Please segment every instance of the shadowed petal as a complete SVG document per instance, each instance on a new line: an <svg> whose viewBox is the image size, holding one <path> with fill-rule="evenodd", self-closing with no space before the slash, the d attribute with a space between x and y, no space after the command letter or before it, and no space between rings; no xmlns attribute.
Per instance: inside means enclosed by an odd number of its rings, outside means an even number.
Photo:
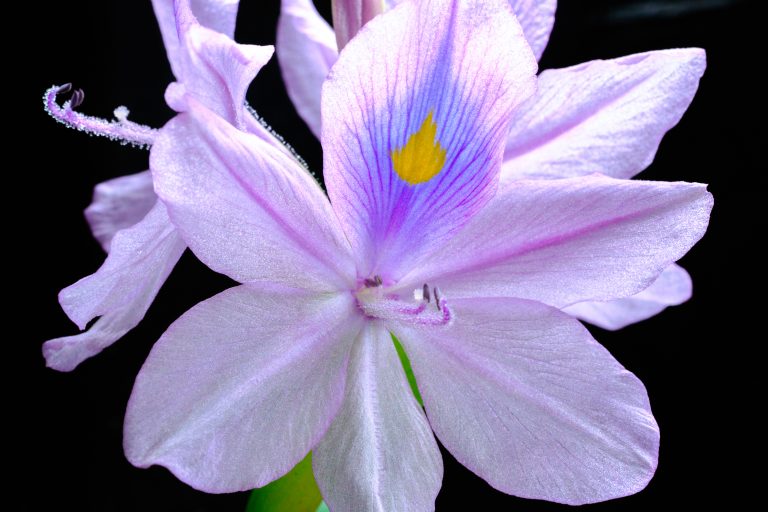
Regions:
<svg viewBox="0 0 768 512"><path fill-rule="evenodd" d="M713 201L703 184L619 180L596 175L575 179L519 181L512 184L492 201L472 222L444 247L434 253L426 263L403 280L404 286L416 287L425 282L437 284L447 297L482 297L497 296L533 299L558 307L588 300L606 300L628 297L648 287L665 268L684 255L704 235Z"/></svg>
<svg viewBox="0 0 768 512"><path fill-rule="evenodd" d="M348 289L355 276L349 248L328 201L319 186L306 171L288 156L253 135L240 131L189 98L189 112L178 115L163 128L152 150L150 163L157 193L168 207L170 215L181 235L200 259L214 270L228 275L239 282L276 281L292 286L319 290Z"/></svg>
<svg viewBox="0 0 768 512"><path fill-rule="evenodd" d="M584 302L575 304L564 309L564 311L580 319L605 329L617 330L632 324L650 318L672 305L678 305L688 300L692 293L692 284L690 276L684 269L675 264L666 268L655 282L639 293L627 298L604 302Z"/></svg>
<svg viewBox="0 0 768 512"><path fill-rule="evenodd" d="M320 105L321 87L338 55L334 31L319 14L310 0L282 0L277 32L276 51L286 89L290 98L302 119L306 122L312 132L319 138L321 122Z"/></svg>
<svg viewBox="0 0 768 512"><path fill-rule="evenodd" d="M503 492L518 496L572 504L592 503L632 494L644 488L656 469L659 435L643 384L601 347L578 321L553 308L535 302L510 299L467 299L450 301L455 317L453 324L442 329L392 325L393 330L408 352L432 427L443 445L464 465Z"/></svg>
<svg viewBox="0 0 768 512"><path fill-rule="evenodd" d="M696 48L658 51L632 55L608 61L597 60L569 68L545 71L540 74L538 91L515 115L509 132L502 173L502 183L521 178L560 178L586 175L597 172L620 178L630 178L646 168L652 161L663 135L678 122L693 99L706 65L705 52Z"/></svg>
<svg viewBox="0 0 768 512"><path fill-rule="evenodd" d="M96 354L114 342L139 323L186 247L169 221L164 205L157 203L142 221L117 233L112 241L110 251L105 262L97 272L62 290L59 296L60 304L70 319L83 330L93 318L101 317L88 331L79 335L54 339L46 342L43 347L43 352L49 367L62 371L70 371L84 360Z"/></svg>
<svg viewBox="0 0 768 512"><path fill-rule="evenodd" d="M166 466L180 479L195 488L209 492L234 492L262 486L286 473L307 454L327 429L342 402L349 350L361 327L362 317L356 314L353 298L348 294L315 295L302 292L281 290L277 285L267 289L239 285L195 306L174 323L155 345L136 380L125 418L124 446L127 459L141 468L155 464Z"/></svg>
<svg viewBox="0 0 768 512"><path fill-rule="evenodd" d="M85 215L94 236L100 243L105 251L109 252L111 241L115 234L119 231L134 225L144 218L157 201L157 197L153 190L151 174L148 170L140 173L115 178L98 184L95 188L92 202L85 211Z"/></svg>
<svg viewBox="0 0 768 512"><path fill-rule="evenodd" d="M152 0L153 7L156 15L170 64L177 79L182 79L182 70L180 62L179 49L180 45L176 21L175 4L183 2L190 5L193 12L202 25L232 38L234 37L235 25L239 0L180 0Z"/></svg>
<svg viewBox="0 0 768 512"><path fill-rule="evenodd" d="M508 120L515 106L532 94L535 86L535 60L506 1L425 0L418 2L403 2L390 11L373 19L345 48L323 87L322 103L325 182L334 207L357 254L362 275L375 271L392 280L436 243L449 236L484 205L495 193Z"/></svg>
<svg viewBox="0 0 768 512"><path fill-rule="evenodd" d="M316 479L326 503L335 512L355 512L359 511L380 512L417 512L434 510L434 502L441 485L443 471L441 455L429 425L421 408L412 393L389 333L379 323L371 323L363 332L352 350L343 405L330 428L313 452L313 466Z"/></svg>

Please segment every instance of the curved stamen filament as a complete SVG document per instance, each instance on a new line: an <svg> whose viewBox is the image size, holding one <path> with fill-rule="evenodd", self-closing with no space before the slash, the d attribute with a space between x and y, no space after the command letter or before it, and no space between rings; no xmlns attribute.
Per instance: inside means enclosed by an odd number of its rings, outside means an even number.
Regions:
<svg viewBox="0 0 768 512"><path fill-rule="evenodd" d="M95 135L102 136L118 141L124 144L131 144L146 148L152 145L157 133L156 129L135 123L127 119L128 111L126 107L118 107L115 111L116 120L107 120L78 113L74 110L81 105L84 99L84 92L79 89L74 92L71 98L60 105L56 101L59 94L66 93L71 90L71 84L66 84L62 86L53 86L46 91L43 97L45 110L57 121L69 127Z"/></svg>

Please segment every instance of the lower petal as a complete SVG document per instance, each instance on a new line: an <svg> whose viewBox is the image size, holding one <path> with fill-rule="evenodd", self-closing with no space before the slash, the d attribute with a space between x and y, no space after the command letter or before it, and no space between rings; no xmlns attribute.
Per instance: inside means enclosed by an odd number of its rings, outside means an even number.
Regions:
<svg viewBox="0 0 768 512"><path fill-rule="evenodd" d="M361 329L361 319L349 294L314 294L273 286L269 289L244 285L230 289L195 306L172 325L155 345L136 380L125 418L124 446L127 459L136 466L145 467L156 464L167 467L181 480L198 489L215 493L240 491L263 486L286 473L300 461L321 438L341 405L351 344Z"/></svg>
<svg viewBox="0 0 768 512"><path fill-rule="evenodd" d="M153 188L150 170L139 173L115 178L99 184L94 190L93 201L85 211L85 215L94 236L100 243L108 253L113 236L119 231L134 225L144 218L156 202L157 198Z"/></svg>
<svg viewBox="0 0 768 512"><path fill-rule="evenodd" d="M440 329L399 325L392 328L408 352L431 425L440 441L459 461L501 491L518 496L572 504L592 503L632 494L643 489L656 470L659 434L642 382L624 368L575 320L555 309L536 302L510 299L470 299L450 301L456 317L451 325Z"/></svg>
<svg viewBox="0 0 768 512"><path fill-rule="evenodd" d="M403 511L414 512L434 510L434 502L441 485L443 471L441 455L424 413L411 392L390 335L383 327L376 322L363 332L353 348L343 406L324 438L314 450L313 461L315 476L327 504L334 512L379 511Z"/></svg>
<svg viewBox="0 0 768 512"><path fill-rule="evenodd" d="M85 359L99 352L116 341L139 323L186 247L171 224L164 206L158 202L143 220L131 227L118 232L111 243L110 252L105 262L97 272L62 290L59 296L60 304L70 319L83 330L93 318L101 317L88 332L79 335L50 340L44 345L43 350L48 366L61 371L70 371Z"/></svg>
<svg viewBox="0 0 768 512"><path fill-rule="evenodd" d="M692 285L691 278L685 270L674 263L667 268L651 286L641 292L630 297L604 302L584 302L575 304L564 309L564 311L584 321L605 329L616 330L652 317L672 305L678 305L688 300L692 293Z"/></svg>

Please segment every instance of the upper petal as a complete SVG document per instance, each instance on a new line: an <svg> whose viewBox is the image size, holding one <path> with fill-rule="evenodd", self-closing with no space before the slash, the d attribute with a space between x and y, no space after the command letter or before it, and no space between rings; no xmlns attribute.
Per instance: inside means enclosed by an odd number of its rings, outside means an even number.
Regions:
<svg viewBox="0 0 768 512"><path fill-rule="evenodd" d="M521 26L527 40L537 59L541 58L548 41L554 23L557 0L509 0L509 3Z"/></svg>
<svg viewBox="0 0 768 512"><path fill-rule="evenodd" d="M243 45L235 43L231 37L202 26L182 1L177 11L180 42L179 60L182 70L178 86L169 88L166 97L170 106L179 111L185 111L184 94L191 94L208 108L231 123L243 129L246 121L245 98L248 87L256 75L272 56L273 50L272 46Z"/></svg>
<svg viewBox="0 0 768 512"><path fill-rule="evenodd" d="M417 512L434 510L434 502L441 485L443 471L441 454L423 411L413 395L388 331L377 322L372 322L362 333L352 350L343 405L328 431L313 452L313 466L316 479L326 503L334 512Z"/></svg>
<svg viewBox="0 0 768 512"><path fill-rule="evenodd" d="M338 56L336 41L333 30L317 11L310 0L282 0L277 30L276 52L285 86L289 96L299 114L316 136L320 137L321 116L320 107L321 87Z"/></svg>
<svg viewBox="0 0 768 512"><path fill-rule="evenodd" d="M357 33L365 24L383 11L385 7L384 0L332 0L332 15L335 34L339 49L343 49L347 42L354 37Z"/></svg>
<svg viewBox="0 0 768 512"><path fill-rule="evenodd" d="M322 105L325 182L334 207L359 258L361 273L377 272L393 279L431 246L451 234L484 205L496 190L502 147L512 109L532 93L535 86L535 60L508 5L502 0L483 1L426 0L402 3L390 11L375 18L347 45L323 86Z"/></svg>
<svg viewBox="0 0 768 512"><path fill-rule="evenodd" d="M587 300L605 300L628 297L648 287L665 268L684 255L703 235L707 226L713 199L702 184L619 180L596 175L575 179L516 181L500 194L460 233L402 281L404 286L415 287L427 282L438 285L447 297L498 296L533 299L559 307Z"/></svg>
<svg viewBox="0 0 768 512"><path fill-rule="evenodd" d="M48 366L61 371L70 371L84 360L96 354L116 341L139 323L186 247L170 222L164 205L157 203L145 218L133 226L122 230L115 235L107 259L97 272L62 290L59 296L60 304L68 316L83 330L93 318L100 317L90 329L82 334L50 340L45 343L43 350Z"/></svg>
<svg viewBox="0 0 768 512"><path fill-rule="evenodd" d="M124 437L125 454L132 464L142 467L158 464L167 467L179 478L193 487L209 492L234 492L262 486L286 473L307 454L328 428L342 401L350 347L361 327L361 318L356 313L352 297L347 294L314 295L303 292L282 290L276 286L260 289L239 285L195 306L172 325L155 345L137 378L126 414Z"/></svg>
<svg viewBox="0 0 768 512"><path fill-rule="evenodd" d="M574 319L557 310L532 301L505 299L467 299L450 301L456 319L450 326L442 328L395 325L391 327L408 352L432 428L444 446L463 464L502 492L518 496L572 504L597 502L631 494L643 489L654 473L657 464L659 433L642 382L626 370Z"/></svg>
<svg viewBox="0 0 768 512"><path fill-rule="evenodd" d="M582 302L566 307L564 311L584 321L609 330L617 330L632 324L649 318L661 312L669 306L681 304L689 299L692 293L692 285L691 278L685 270L674 263L665 269L658 278L646 289L630 297L602 302Z"/></svg>
<svg viewBox="0 0 768 512"><path fill-rule="evenodd" d="M205 26L230 37L234 37L235 26L239 0L181 0L190 5L193 12L203 26ZM179 62L179 40L175 5L179 0L152 0L153 5L170 63L175 76L181 79L181 66Z"/></svg>
<svg viewBox="0 0 768 512"><path fill-rule="evenodd" d="M620 178L630 178L646 168L652 161L663 135L679 121L691 102L706 66L705 51L696 48L657 51L633 55L607 61L597 60L569 68L544 71L540 74L537 93L522 106L513 119L508 137L502 173L502 183L521 178L560 178L591 174L597 172Z"/></svg>
<svg viewBox="0 0 768 512"><path fill-rule="evenodd" d="M354 276L348 245L327 199L310 174L287 155L253 135L240 131L189 98L189 112L178 115L162 129L152 150L150 163L158 195L167 205L171 217L181 235L199 258L211 268L241 282L265 280L281 282L293 286L323 290L347 288Z"/></svg>
<svg viewBox="0 0 768 512"><path fill-rule="evenodd" d="M85 211L85 215L94 236L101 244L105 251L109 252L112 239L118 231L132 226L141 221L158 200L153 188L151 174L148 170L140 173L115 178L98 184L95 188L92 202Z"/></svg>

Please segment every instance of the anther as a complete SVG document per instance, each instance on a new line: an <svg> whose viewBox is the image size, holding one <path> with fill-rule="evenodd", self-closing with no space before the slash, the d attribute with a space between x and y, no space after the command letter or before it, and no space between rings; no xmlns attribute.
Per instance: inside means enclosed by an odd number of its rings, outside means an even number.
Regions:
<svg viewBox="0 0 768 512"><path fill-rule="evenodd" d="M425 302L429 303L431 298L430 295L430 290L428 284L425 283L423 286L422 293L422 298Z"/></svg>
<svg viewBox="0 0 768 512"><path fill-rule="evenodd" d="M436 306L438 311L441 311L441 301L439 289L435 286L433 289L433 293L435 298Z"/></svg>
<svg viewBox="0 0 768 512"><path fill-rule="evenodd" d="M365 286L369 288L381 286L383 283L383 281L380 275L376 275L372 278L366 278L363 282Z"/></svg>
<svg viewBox="0 0 768 512"><path fill-rule="evenodd" d="M84 98L84 92L82 89L78 89L73 92L72 97L70 101L70 109L74 109L78 107L83 104Z"/></svg>

